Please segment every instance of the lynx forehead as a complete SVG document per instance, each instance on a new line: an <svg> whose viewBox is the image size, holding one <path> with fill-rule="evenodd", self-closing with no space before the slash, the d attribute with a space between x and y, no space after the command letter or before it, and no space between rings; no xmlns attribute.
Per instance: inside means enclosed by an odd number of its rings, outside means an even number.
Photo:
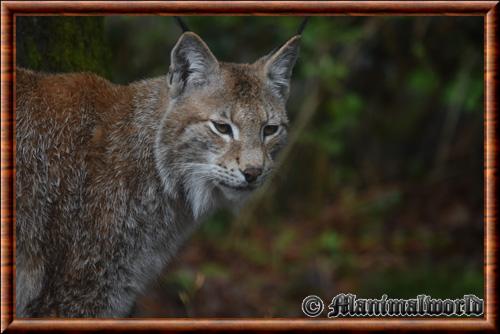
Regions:
<svg viewBox="0 0 500 334"><path fill-rule="evenodd" d="M239 206L250 192L261 185L272 170L276 155L286 142L288 120L285 108L292 70L297 58L299 36L293 37L279 48L251 64L238 64L219 62L198 35L187 31L181 36L171 52L168 75L120 87L92 74L44 74L18 69L16 76L16 312L19 317L55 316L60 317L115 317L128 315L137 295L175 254L178 247L211 209L222 205Z"/></svg>
<svg viewBox="0 0 500 334"><path fill-rule="evenodd" d="M273 121L275 123L288 123L284 104L271 93L258 75L259 70L258 66L229 64L224 64L223 69L223 79L229 89L223 97L235 108L230 108L231 117L242 123L249 121L259 122L263 124Z"/></svg>

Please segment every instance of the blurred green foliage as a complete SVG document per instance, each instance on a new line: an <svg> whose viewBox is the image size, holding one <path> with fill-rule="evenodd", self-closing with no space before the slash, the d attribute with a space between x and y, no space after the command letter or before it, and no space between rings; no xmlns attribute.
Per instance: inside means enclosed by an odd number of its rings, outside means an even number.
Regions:
<svg viewBox="0 0 500 334"><path fill-rule="evenodd" d="M281 166L263 190L258 192L236 218L222 209L207 220L165 272L164 276L137 302L136 316L196 316L207 317L242 316L301 316L300 303L308 294L317 294L326 300L341 292L366 297L412 297L423 292L438 297L457 298L470 293L483 297L483 17L361 17L334 16L312 18L302 37L301 55L294 72L288 109L292 124L289 148L281 156ZM111 16L104 19L103 34L93 36L99 41L101 37L110 54L108 78L118 84L167 73L169 54L181 32L171 17L131 16ZM186 16L190 28L204 39L219 59L234 62L254 61L293 36L301 21L299 17L220 16L216 17ZM94 53L95 58L105 58L104 53ZM37 56L34 63L45 61Z"/></svg>

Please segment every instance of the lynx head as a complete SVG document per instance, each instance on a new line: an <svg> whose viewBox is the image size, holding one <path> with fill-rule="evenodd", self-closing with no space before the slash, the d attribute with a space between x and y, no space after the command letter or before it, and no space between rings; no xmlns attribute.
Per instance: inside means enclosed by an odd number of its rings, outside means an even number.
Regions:
<svg viewBox="0 0 500 334"><path fill-rule="evenodd" d="M300 36L294 36L278 49L250 64L237 64L218 61L200 37L191 32L186 32L180 38L171 53L171 63L167 79L169 103L157 137L156 149L157 165L166 188L179 193L177 186L181 187L191 205L195 217L199 217L221 198L233 203L238 202L256 188L260 186L272 170L276 155L286 142L288 122L285 107L289 91L290 79L298 54Z"/></svg>

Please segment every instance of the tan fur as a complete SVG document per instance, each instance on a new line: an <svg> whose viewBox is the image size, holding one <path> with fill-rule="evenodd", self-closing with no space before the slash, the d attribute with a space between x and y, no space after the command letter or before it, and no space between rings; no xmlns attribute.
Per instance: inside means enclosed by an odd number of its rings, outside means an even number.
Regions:
<svg viewBox="0 0 500 334"><path fill-rule="evenodd" d="M164 77L136 82L126 86L116 85L93 74L44 74L22 69L16 70L16 199L17 203L16 248L16 312L18 316L126 316L136 296L151 278L156 276L204 215L222 204L240 205L249 193L263 182L272 169L275 155L285 143L287 119L285 107L291 70L297 56L297 37L293 38L277 51L252 64L219 63L202 40L193 33L185 33L173 49L169 74ZM278 130L265 137L263 130L271 124ZM229 125L232 134L225 134L216 129Z"/></svg>

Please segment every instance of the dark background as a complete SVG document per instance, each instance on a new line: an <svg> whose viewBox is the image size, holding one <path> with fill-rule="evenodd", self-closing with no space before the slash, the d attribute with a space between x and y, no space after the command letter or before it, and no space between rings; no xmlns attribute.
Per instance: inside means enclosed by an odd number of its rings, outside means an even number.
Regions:
<svg viewBox="0 0 500 334"><path fill-rule="evenodd" d="M236 217L225 211L215 213L180 251L178 257L137 301L134 316L259 317L302 316L300 305L305 295L316 294L326 301L338 293L353 293L361 297L414 297L422 292L437 298L458 298L470 293L483 297L483 22L482 17L313 17L303 36L301 55L294 72L289 109L292 126L290 144L282 156L282 164L273 178ZM17 65L49 72L92 71L121 84L167 73L170 51L181 32L171 17L110 16L106 17L16 17ZM220 60L239 62L253 61L293 36L302 19L297 17L248 17L186 17L191 29L201 36Z"/></svg>

